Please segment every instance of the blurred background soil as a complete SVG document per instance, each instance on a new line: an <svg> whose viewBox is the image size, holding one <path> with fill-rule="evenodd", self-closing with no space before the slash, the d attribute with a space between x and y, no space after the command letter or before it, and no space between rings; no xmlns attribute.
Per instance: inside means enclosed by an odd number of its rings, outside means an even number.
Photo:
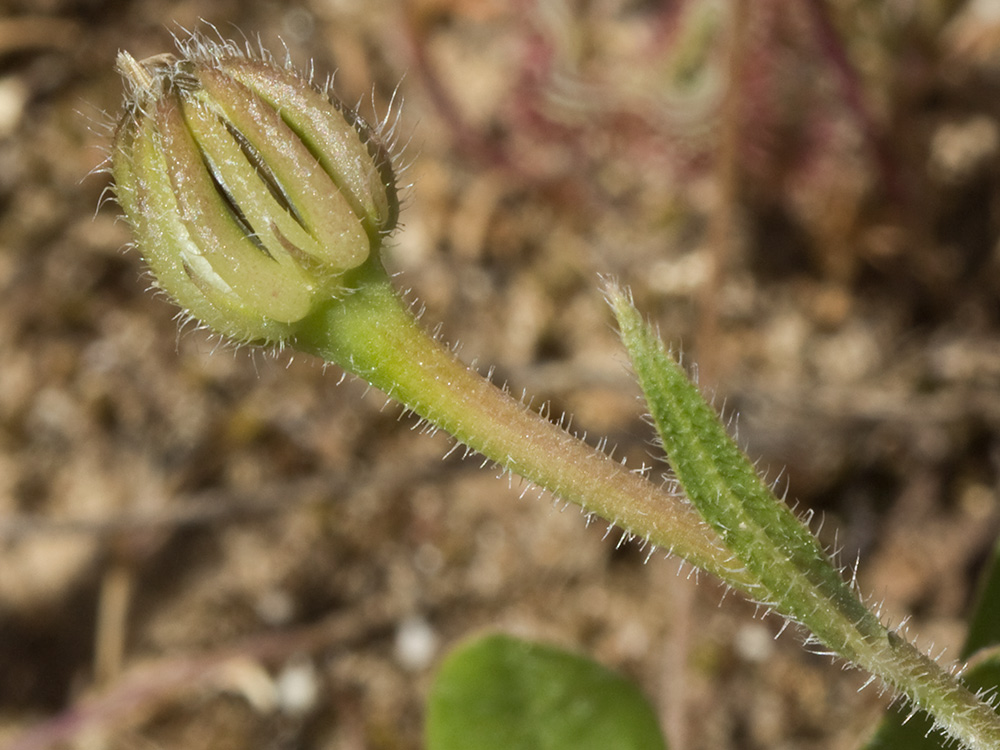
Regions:
<svg viewBox="0 0 1000 750"><path fill-rule="evenodd" d="M976 577L1000 526L997 477L1000 466L1000 3L949 0L599 0L325 0L277 1L4 0L0 14L0 746L128 749L275 748L411 750L420 747L422 705L434 667L456 641L496 629L581 650L636 679L657 707L675 749L856 748L888 702L857 674L803 650L792 628L775 640L781 622L657 555L652 559L605 530L453 452L444 435L422 435L379 394L305 357L233 351L200 331L178 332L174 308L150 287L100 171L122 88L112 65L119 48L140 58L172 50L172 35L212 23L222 35L258 39L323 77L335 69L339 96L380 117L396 91L410 190L385 262L464 357L585 429L591 441L604 435L633 466L657 462L651 436L600 290L600 273L632 285L638 305L700 370L701 383L740 416L740 438L801 505L823 517L822 536L850 564L860 557L859 581L894 623L908 616L923 645L956 657Z"/></svg>

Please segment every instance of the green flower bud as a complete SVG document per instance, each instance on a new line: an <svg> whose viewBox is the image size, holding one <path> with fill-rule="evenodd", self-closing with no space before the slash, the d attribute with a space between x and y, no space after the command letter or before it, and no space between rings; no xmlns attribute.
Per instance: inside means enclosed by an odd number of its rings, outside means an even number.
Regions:
<svg viewBox="0 0 1000 750"><path fill-rule="evenodd" d="M399 213L392 160L371 129L354 114L292 70L276 64L266 53L254 58L233 46L195 39L179 44L180 56L162 55L139 62L126 52L120 52L117 65L127 84L126 105L117 127L111 155L116 196L134 230L137 245L161 287L192 317L237 341L283 343L294 335L295 323L307 317L317 304L344 293L348 274L377 254L383 236L394 228Z"/></svg>

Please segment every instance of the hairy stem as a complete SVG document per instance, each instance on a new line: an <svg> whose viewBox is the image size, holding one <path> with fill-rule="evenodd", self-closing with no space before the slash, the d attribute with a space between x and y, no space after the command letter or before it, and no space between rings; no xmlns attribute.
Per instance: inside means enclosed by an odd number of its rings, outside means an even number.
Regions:
<svg viewBox="0 0 1000 750"><path fill-rule="evenodd" d="M365 379L421 417L502 467L610 522L647 543L663 549L716 576L740 591L749 591L754 582L685 499L669 493L540 416L458 360L454 354L422 329L391 285L383 268L374 260L359 270L353 292L327 304L300 325L294 347L316 355Z"/></svg>
<svg viewBox="0 0 1000 750"><path fill-rule="evenodd" d="M607 290L625 342L671 466L691 502L757 582L750 596L807 629L833 653L879 677L931 714L941 729L975 750L1000 749L1000 717L951 675L883 625L862 602L809 530L771 491L743 451L728 434L717 415L636 310L627 294L613 285Z"/></svg>

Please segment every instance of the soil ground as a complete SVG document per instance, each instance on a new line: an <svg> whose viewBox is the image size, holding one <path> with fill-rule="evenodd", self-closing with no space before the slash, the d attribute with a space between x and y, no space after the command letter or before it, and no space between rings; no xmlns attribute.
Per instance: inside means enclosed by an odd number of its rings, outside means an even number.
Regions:
<svg viewBox="0 0 1000 750"><path fill-rule="evenodd" d="M464 356L596 438L604 435L633 466L659 462L600 288L602 273L631 285L639 306L701 371L701 383L740 416L740 437L802 507L825 519L821 530L893 623L908 617L921 643L957 656L976 576L998 533L1000 449L1000 33L980 3L759 2L377 1L5 0L0 10L0 741L7 748L412 750L420 747L422 706L435 665L457 642L496 629L580 650L634 678L655 704L675 750L859 748L888 701L860 675L802 649L794 628L775 639L782 623L673 561L653 557L533 491L524 492L455 452L445 436L422 434L379 394L301 355L236 352L196 329L179 332L169 300L154 294L100 172L122 89L113 64L119 48L139 59L172 50L171 34L196 28L252 37L335 79L339 96L381 116L397 91L400 143L407 143L403 224L386 249L386 264Z"/></svg>

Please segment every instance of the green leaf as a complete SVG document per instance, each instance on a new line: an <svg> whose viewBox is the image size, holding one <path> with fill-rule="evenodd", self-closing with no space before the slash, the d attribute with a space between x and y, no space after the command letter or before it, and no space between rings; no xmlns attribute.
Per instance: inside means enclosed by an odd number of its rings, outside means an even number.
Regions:
<svg viewBox="0 0 1000 750"><path fill-rule="evenodd" d="M998 539L990 561L981 577L977 602L970 617L970 626L961 654L962 660L981 653L977 664L963 675L963 682L975 691L991 691L995 696L1000 686L1000 588L1000 539ZM954 745L947 738L932 730L932 722L926 713L920 712L911 716L908 708L898 705L891 709L871 740L864 746L864 750L945 750Z"/></svg>
<svg viewBox="0 0 1000 750"><path fill-rule="evenodd" d="M888 631L873 612L867 609L810 532L783 502L776 498L677 361L667 351L654 330L644 322L627 293L610 283L606 292L618 320L622 336L671 468L689 500L745 569L752 583L745 589L760 602L811 630L813 637L831 651L879 677L935 716L938 727L969 748L1000 750L1000 718L989 705L897 633Z"/></svg>
<svg viewBox="0 0 1000 750"><path fill-rule="evenodd" d="M977 602L970 619L969 630L960 658L967 659L974 653L983 649L1000 645L1000 538L998 538L990 560L980 579Z"/></svg>
<svg viewBox="0 0 1000 750"><path fill-rule="evenodd" d="M678 362L667 351L654 330L645 323L625 291L610 285L607 294L618 320L620 332L671 468L688 498L760 586L752 594L762 602L810 628L819 640L849 659L865 648L858 637L867 637L876 643L886 634L875 616L864 607L813 535L785 504L777 499Z"/></svg>
<svg viewBox="0 0 1000 750"><path fill-rule="evenodd" d="M502 635L489 635L457 648L443 663L432 685L426 723L426 750L663 750L667 750L654 711L633 683L590 660L559 649Z"/></svg>

